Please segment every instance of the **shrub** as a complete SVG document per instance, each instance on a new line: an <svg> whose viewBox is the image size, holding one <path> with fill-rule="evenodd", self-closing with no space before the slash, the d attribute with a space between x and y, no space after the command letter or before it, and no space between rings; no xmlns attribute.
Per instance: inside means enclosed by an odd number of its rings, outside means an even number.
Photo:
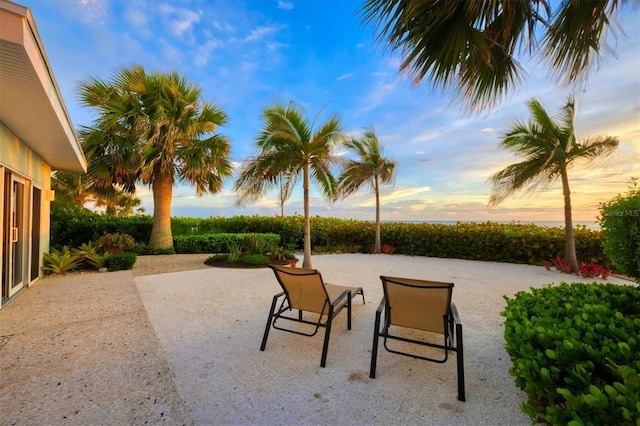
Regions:
<svg viewBox="0 0 640 426"><path fill-rule="evenodd" d="M210 256L206 259L204 263L208 265L210 265L217 262L223 261L228 259L228 255L226 254L218 254Z"/></svg>
<svg viewBox="0 0 640 426"><path fill-rule="evenodd" d="M608 202L601 204L599 222L602 229L603 242L602 243L604 252L617 271L634 278L640 282L640 189L637 178L633 178L627 193L623 195L619 194Z"/></svg>
<svg viewBox="0 0 640 426"><path fill-rule="evenodd" d="M214 234L182 236L174 237L174 245L176 253L224 253L228 252L232 243L238 244L245 247L247 239L252 239L255 234L240 233L236 234L232 233L221 233ZM259 238L266 242L266 246L277 246L280 240L280 236L272 233L260 234Z"/></svg>
<svg viewBox="0 0 640 426"><path fill-rule="evenodd" d="M124 253L112 255L106 261L106 266L109 271L129 270L132 269L137 259L137 254L130 252L124 252Z"/></svg>
<svg viewBox="0 0 640 426"><path fill-rule="evenodd" d="M82 260L80 256L74 252L73 252L66 246L59 250L54 248L51 249L50 253L43 253L43 271L47 274L63 274L79 268L82 264Z"/></svg>
<svg viewBox="0 0 640 426"><path fill-rule="evenodd" d="M244 255L241 262L250 265L267 265L271 263L271 262L270 258L263 254L260 254L254 253L252 254L248 254Z"/></svg>
<svg viewBox="0 0 640 426"><path fill-rule="evenodd" d="M101 236L96 242L96 247L108 252L113 250L117 250L126 251L133 248L135 245L135 240L129 235L124 233L117 232L113 233L107 233Z"/></svg>
<svg viewBox="0 0 640 426"><path fill-rule="evenodd" d="M515 377L515 384L526 392L528 399L521 406L522 411L529 415L534 423L579 425L584 424L639 424L640 416L640 360L637 356L640 351L640 288L632 286L619 286L611 284L563 283L557 286L550 286L517 293L513 299L506 298L507 305L504 311L506 348L513 363L510 373Z"/></svg>

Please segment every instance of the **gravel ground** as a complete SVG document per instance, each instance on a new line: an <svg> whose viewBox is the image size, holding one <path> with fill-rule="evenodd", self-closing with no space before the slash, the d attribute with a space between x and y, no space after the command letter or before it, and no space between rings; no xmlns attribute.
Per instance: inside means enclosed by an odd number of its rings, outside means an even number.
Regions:
<svg viewBox="0 0 640 426"><path fill-rule="evenodd" d="M132 271L133 276L141 276L193 270L213 268L203 263L212 254L181 254L179 255L150 255L138 256Z"/></svg>
<svg viewBox="0 0 640 426"><path fill-rule="evenodd" d="M323 330L311 338L272 330L264 353L259 350L272 297L281 290L270 269L242 269L214 268L140 276L135 278L140 295L176 378L176 384L196 425L227 424L239 425L262 424L337 424L358 425L382 424L529 425L531 420L518 409L525 397L508 373L512 363L504 347L502 310L505 304L503 294L512 297L516 292L558 281L594 282L535 266L393 255L337 254L313 256L313 266L321 272L327 283L362 286L366 296L366 305L354 298L352 331L346 330L345 315L338 316L332 330L326 369L319 366ZM464 326L466 402L456 401L455 355L444 365L391 354L380 348L376 380L368 377L375 311L383 294L379 275L400 276L454 282L453 300L457 306ZM169 267L169 261L142 258L143 262L159 262L155 271ZM611 276L607 282L628 283ZM196 256L188 261L199 262Z"/></svg>

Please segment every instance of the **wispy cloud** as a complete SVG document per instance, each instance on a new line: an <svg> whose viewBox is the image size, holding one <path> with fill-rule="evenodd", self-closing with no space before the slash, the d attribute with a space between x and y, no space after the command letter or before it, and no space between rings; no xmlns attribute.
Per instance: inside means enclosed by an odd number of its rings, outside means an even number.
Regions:
<svg viewBox="0 0 640 426"><path fill-rule="evenodd" d="M353 73L346 73L336 78L336 81L338 81L350 78L351 77L355 74Z"/></svg>
<svg viewBox="0 0 640 426"><path fill-rule="evenodd" d="M82 13L81 19L86 22L91 23L104 23L104 22L108 15L108 9L106 0L78 0L78 4Z"/></svg>
<svg viewBox="0 0 640 426"><path fill-rule="evenodd" d="M195 11L181 7L174 7L166 3L162 3L159 7L159 10L164 17L168 27L173 34L178 37L183 37L188 32L192 30L193 26L199 22L202 15L202 10Z"/></svg>
<svg viewBox="0 0 640 426"><path fill-rule="evenodd" d="M294 6L291 2L287 2L282 0L279 0L277 4L277 6L279 9L290 10L294 8Z"/></svg>
<svg viewBox="0 0 640 426"><path fill-rule="evenodd" d="M262 39L270 35L274 34L284 27L282 26L260 26L250 31L250 33L245 37L243 41L248 42L260 41Z"/></svg>

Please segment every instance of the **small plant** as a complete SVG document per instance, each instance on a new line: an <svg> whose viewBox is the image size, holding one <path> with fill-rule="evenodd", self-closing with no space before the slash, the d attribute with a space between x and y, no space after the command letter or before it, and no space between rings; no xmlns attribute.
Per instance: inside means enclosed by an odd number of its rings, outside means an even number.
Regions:
<svg viewBox="0 0 640 426"><path fill-rule="evenodd" d="M565 273L570 274L572 273L571 269L571 265L563 258L559 257L552 259L553 266L557 269L557 270ZM545 262L547 263L544 263L547 270L550 270L550 267L549 262Z"/></svg>
<svg viewBox="0 0 640 426"><path fill-rule="evenodd" d="M64 246L61 250L51 249L51 253L43 253L43 259L44 263L43 270L46 274L64 274L80 267L82 262L80 256L70 250L68 246Z"/></svg>
<svg viewBox="0 0 640 426"><path fill-rule="evenodd" d="M112 255L108 257L105 263L109 271L129 270L132 269L137 259L137 254L130 252L124 252L124 253Z"/></svg>
<svg viewBox="0 0 640 426"><path fill-rule="evenodd" d="M244 242L244 245L247 253L254 254L261 254L267 252L267 243L264 238L260 235L255 234L251 234L247 236Z"/></svg>
<svg viewBox="0 0 640 426"><path fill-rule="evenodd" d="M262 254L258 254L255 253L251 254L247 254L242 258L242 262L249 265L267 265L271 262L269 258L270 257L268 257Z"/></svg>
<svg viewBox="0 0 640 426"><path fill-rule="evenodd" d="M204 263L208 265L211 265L215 263L223 261L228 260L228 255L226 254L218 254L210 256L206 259Z"/></svg>
<svg viewBox="0 0 640 426"><path fill-rule="evenodd" d="M230 262L235 262L239 259L242 252L241 249L240 244L236 242L231 242L229 246L229 252L227 256L227 260Z"/></svg>
<svg viewBox="0 0 640 426"><path fill-rule="evenodd" d="M390 244L382 244L381 247L381 252L384 254L394 254L396 250L394 246Z"/></svg>
<svg viewBox="0 0 640 426"><path fill-rule="evenodd" d="M110 252L116 254L118 254L133 248L135 245L135 241L130 235L123 233L106 233L96 241L96 246L106 252Z"/></svg>
<svg viewBox="0 0 640 426"><path fill-rule="evenodd" d="M112 256L110 253L92 253L94 254L89 254L84 257L86 263L96 270L99 270L105 267L107 262L108 258Z"/></svg>

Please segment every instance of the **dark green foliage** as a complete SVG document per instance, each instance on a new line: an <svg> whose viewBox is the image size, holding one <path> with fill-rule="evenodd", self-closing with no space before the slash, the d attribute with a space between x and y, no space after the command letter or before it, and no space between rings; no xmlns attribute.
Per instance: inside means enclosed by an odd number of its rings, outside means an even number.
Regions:
<svg viewBox="0 0 640 426"><path fill-rule="evenodd" d="M206 259L204 263L208 265L215 264L213 263L224 261L228 259L228 255L226 254L218 254L210 256Z"/></svg>
<svg viewBox="0 0 640 426"><path fill-rule="evenodd" d="M542 261L564 256L564 229L522 224L474 223L459 223L455 225L398 222L381 224L381 242L394 247L396 254L415 255L532 264L541 264ZM266 243L294 250L303 248L304 230L304 218L300 215L283 217L246 216L197 218L173 217L175 253L227 253L230 241L236 239L229 234L276 234L277 240ZM311 218L312 226L312 250L327 251L333 247L341 251L369 253L375 238L375 223L371 221L362 221L315 216ZM76 247L92 238L96 241L105 230L101 215L90 214L88 219L79 221L81 231L74 231L72 240L64 240L71 236L68 230L77 224L66 218L73 226L52 223L52 243ZM603 233L577 226L574 230L578 261L585 263L594 263L610 268L610 263L604 255L601 244ZM133 236L137 242L147 241L151 228L151 218L144 216L135 216L124 220L138 221L142 229L126 231L113 226L106 232L125 232Z"/></svg>
<svg viewBox="0 0 640 426"><path fill-rule="evenodd" d="M618 195L608 202L602 204L599 222L602 229L603 241L603 248L606 255L611 261L616 271L640 281L640 189L637 179L633 179L627 193Z"/></svg>
<svg viewBox="0 0 640 426"><path fill-rule="evenodd" d="M123 252L125 253L113 255L106 259L105 265L109 271L129 270L132 269L137 259L137 254L130 252Z"/></svg>
<svg viewBox="0 0 640 426"><path fill-rule="evenodd" d="M64 207L56 206L53 202L51 212L51 247L60 248L65 245L72 247L78 247L89 241L97 241L103 234L117 232L129 234L135 241L145 242L149 241L152 224L152 217L147 215L139 215L124 217L120 217L97 214L86 209L74 207Z"/></svg>
<svg viewBox="0 0 640 426"><path fill-rule="evenodd" d="M174 236L174 246L176 253L220 253L229 252L230 246L234 243L239 244L241 248L245 247L248 241L255 241L257 239L262 241L266 244L274 244L277 246L280 240L280 236L276 234L266 234L244 233L237 234L227 233L185 236Z"/></svg>
<svg viewBox="0 0 640 426"><path fill-rule="evenodd" d="M271 261L269 257L263 254L255 253L251 254L247 254L242 257L242 262L246 264L253 265L267 265L271 263Z"/></svg>
<svg viewBox="0 0 640 426"><path fill-rule="evenodd" d="M506 297L507 305L504 311L506 348L514 365L510 371L515 378L516 385L527 393L528 400L520 406L534 423L557 424L640 424L640 304L640 288L633 286L621 286L610 284L561 283L557 286L550 286L517 293L513 300Z"/></svg>

